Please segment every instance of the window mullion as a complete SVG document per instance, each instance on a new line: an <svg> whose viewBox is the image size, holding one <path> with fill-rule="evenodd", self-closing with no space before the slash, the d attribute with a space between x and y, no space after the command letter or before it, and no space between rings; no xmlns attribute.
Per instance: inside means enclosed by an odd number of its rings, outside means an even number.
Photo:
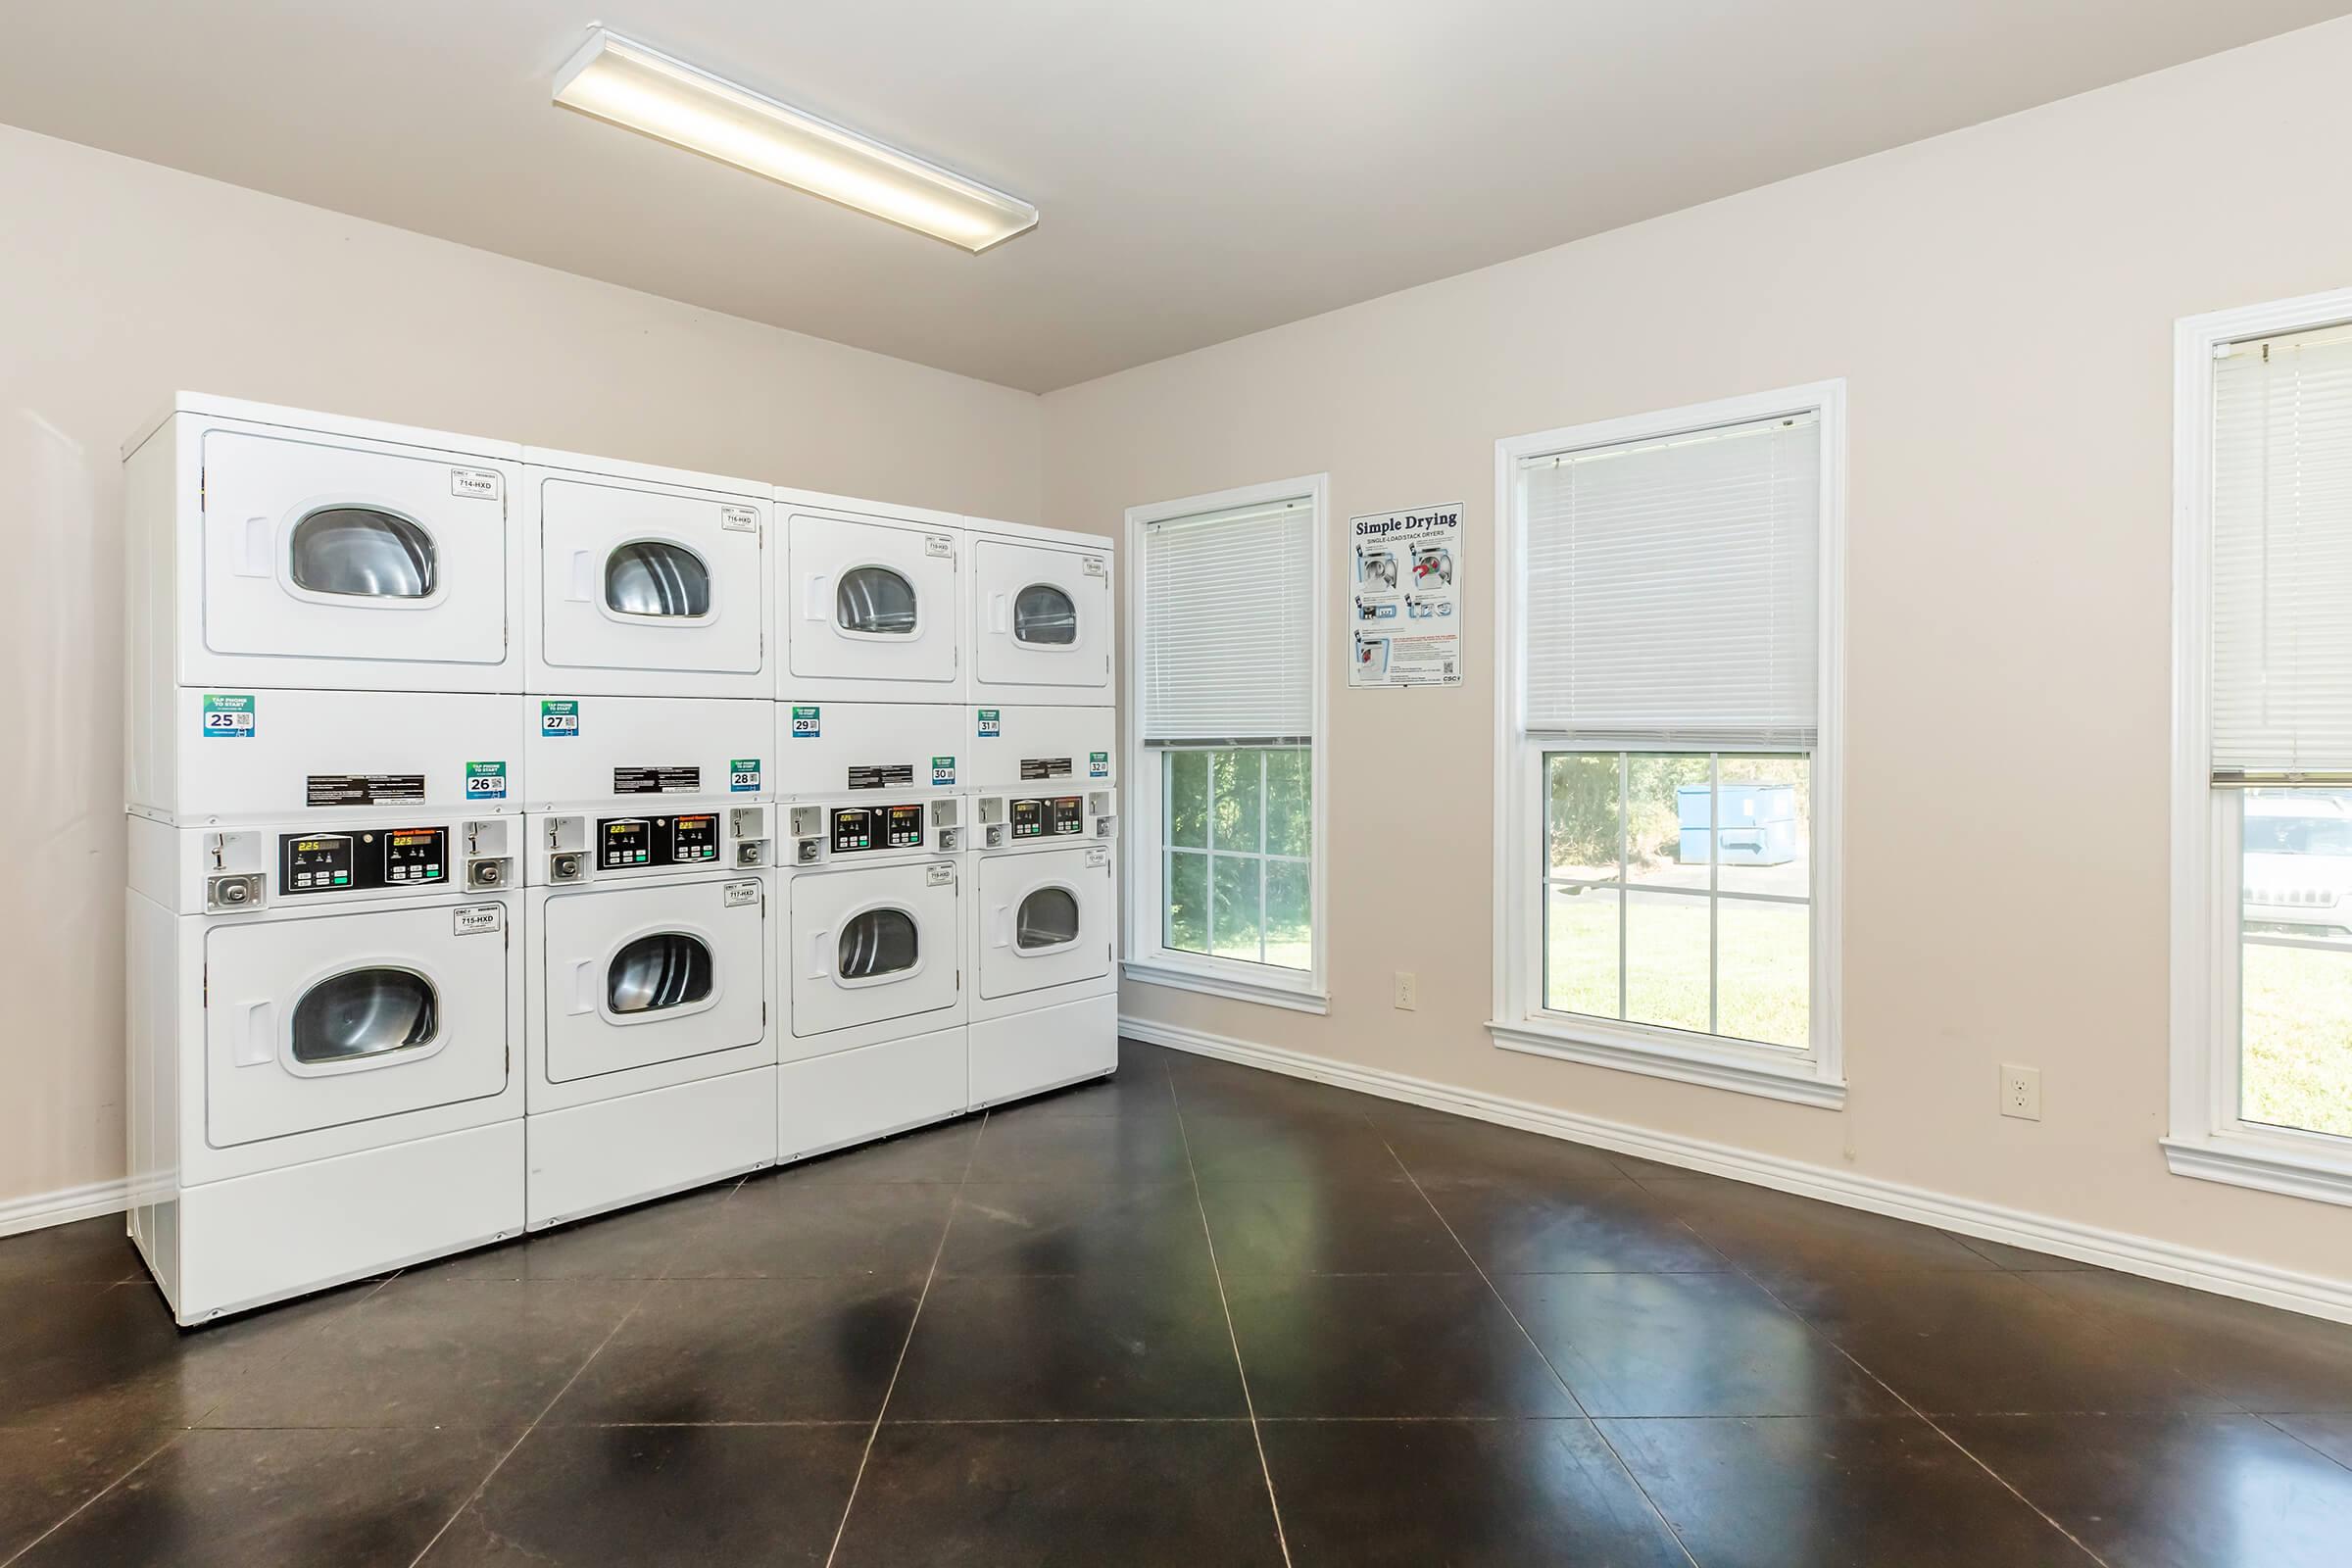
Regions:
<svg viewBox="0 0 2352 1568"><path fill-rule="evenodd" d="M1720 753L1709 753L1708 863L1709 867L1708 909L1709 931L1708 961L1709 997L1709 1034L1720 1035L1720 954L1719 923L1721 803Z"/></svg>
<svg viewBox="0 0 2352 1568"><path fill-rule="evenodd" d="M1617 1016L1621 1021L1629 1018L1630 986L1628 965L1629 944L1628 935L1631 896L1629 865L1630 836L1630 756L1622 752L1618 754L1619 791L1617 806L1618 845L1617 868L1618 894L1618 998Z"/></svg>

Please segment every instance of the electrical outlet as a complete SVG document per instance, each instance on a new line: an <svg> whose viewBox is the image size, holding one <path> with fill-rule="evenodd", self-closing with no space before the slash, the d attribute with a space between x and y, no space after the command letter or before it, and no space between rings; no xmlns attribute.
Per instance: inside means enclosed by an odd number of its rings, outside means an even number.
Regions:
<svg viewBox="0 0 2352 1568"><path fill-rule="evenodd" d="M2000 1111L2004 1116L2034 1120L2041 1120L2041 1082L2039 1070L2035 1068L2004 1064L2000 1073Z"/></svg>
<svg viewBox="0 0 2352 1568"><path fill-rule="evenodd" d="M1394 997L1394 1006L1398 1009L1417 1010L1417 975L1410 971L1396 971L1394 977L1395 990Z"/></svg>

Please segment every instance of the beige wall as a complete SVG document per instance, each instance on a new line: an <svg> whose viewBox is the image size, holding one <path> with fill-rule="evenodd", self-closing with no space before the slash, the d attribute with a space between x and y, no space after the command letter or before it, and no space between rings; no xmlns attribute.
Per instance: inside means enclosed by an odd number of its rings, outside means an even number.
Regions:
<svg viewBox="0 0 2352 1568"><path fill-rule="evenodd" d="M1034 397L12 129L0 134L0 536L10 563L8 613L0 621L10 763L0 770L0 811L10 842L0 901L0 1205L122 1175L120 442L182 387L1029 521L1038 514L1039 409Z"/></svg>
<svg viewBox="0 0 2352 1568"><path fill-rule="evenodd" d="M2352 152L2352 20L1065 391L1046 399L1046 521L1111 531L1127 506L1328 469L1335 527L1349 514L1458 500L1469 506L1467 682L1456 691L1350 691L1335 655L1329 700L1329 1016L1312 1016L1130 983L1129 1013L2349 1281L2352 1228L2343 1209L2169 1176L2156 1142L2166 1125L2168 648L2171 330L2180 316L2352 283L2352 213L2334 177ZM1841 1113L1504 1053L1489 1043L1492 788L1493 465L1496 437L1840 376L1850 391L1844 1035L1851 1094ZM1996 1066L2005 1060L2042 1068L2046 1116L2037 1125L1995 1114ZM1455 802L1470 819L1440 854L1399 855L1431 826L1431 802ZM1390 973L1419 972L1419 1011L1390 1009ZM1340 606L1346 551L1333 549L1329 603Z"/></svg>

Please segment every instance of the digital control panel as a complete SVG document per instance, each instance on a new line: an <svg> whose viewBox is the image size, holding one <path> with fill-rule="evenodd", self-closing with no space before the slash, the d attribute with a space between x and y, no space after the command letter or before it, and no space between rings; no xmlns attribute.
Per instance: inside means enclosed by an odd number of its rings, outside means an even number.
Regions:
<svg viewBox="0 0 2352 1568"><path fill-rule="evenodd" d="M287 895L360 891L445 883L448 879L448 829L434 827L363 831L345 834L280 835L279 840L279 887Z"/></svg>
<svg viewBox="0 0 2352 1568"><path fill-rule="evenodd" d="M1015 799L1008 803L1012 836L1016 839L1081 835L1084 822L1084 798L1069 797Z"/></svg>
<svg viewBox="0 0 2352 1568"><path fill-rule="evenodd" d="M834 854L856 853L879 849L920 848L925 844L924 808L918 802L870 808L835 808L832 812L831 842Z"/></svg>
<svg viewBox="0 0 2352 1568"><path fill-rule="evenodd" d="M600 869L618 870L716 863L720 853L720 825L715 812L673 816L622 817L598 819L595 837L596 863Z"/></svg>

